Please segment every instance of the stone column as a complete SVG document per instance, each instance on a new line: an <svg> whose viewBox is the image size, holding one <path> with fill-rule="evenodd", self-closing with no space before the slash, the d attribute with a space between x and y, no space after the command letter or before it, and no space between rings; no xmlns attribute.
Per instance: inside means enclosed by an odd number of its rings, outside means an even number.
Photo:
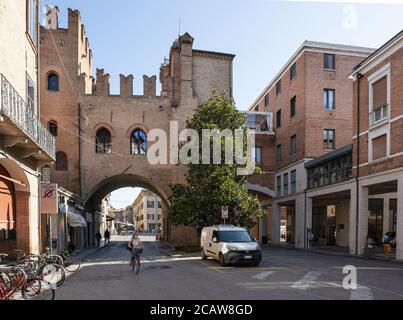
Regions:
<svg viewBox="0 0 403 320"><path fill-rule="evenodd" d="M349 250L350 254L355 255L357 254L356 249L356 244L357 234L356 229L357 223L356 225L357 209L357 201L356 196L357 194L356 183L354 183L351 188L350 191L350 197L349 218Z"/></svg>
<svg viewBox="0 0 403 320"><path fill-rule="evenodd" d="M366 244L366 240L368 233L368 219L369 215L368 208L369 197L368 196L369 188L367 187L362 187L360 184L359 189L359 208L358 237L358 255L362 255L364 252Z"/></svg>
<svg viewBox="0 0 403 320"><path fill-rule="evenodd" d="M403 260L403 199L402 195L397 197L397 236L396 259L399 260ZM403 173L398 179L398 195L401 195L403 194Z"/></svg>
<svg viewBox="0 0 403 320"><path fill-rule="evenodd" d="M23 250L25 252L31 252L31 247L32 245L30 239L30 192L18 191L16 193L16 225L17 249Z"/></svg>
<svg viewBox="0 0 403 320"><path fill-rule="evenodd" d="M305 220L305 195L303 194L299 194L301 195L298 195L295 201L295 247L298 248L303 248L305 247L304 242L306 230L305 227L305 222L309 219Z"/></svg>
<svg viewBox="0 0 403 320"><path fill-rule="evenodd" d="M280 206L275 202L273 202L272 215L272 227L271 240L271 244L277 245L280 244L280 218L281 213Z"/></svg>

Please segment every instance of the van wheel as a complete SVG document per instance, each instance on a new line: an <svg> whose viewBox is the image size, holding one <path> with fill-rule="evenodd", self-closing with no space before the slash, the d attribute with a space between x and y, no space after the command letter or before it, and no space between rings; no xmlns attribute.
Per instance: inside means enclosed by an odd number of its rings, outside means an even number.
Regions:
<svg viewBox="0 0 403 320"><path fill-rule="evenodd" d="M225 267L227 265L225 261L224 257L222 253L220 253L219 256L219 262L222 267Z"/></svg>
<svg viewBox="0 0 403 320"><path fill-rule="evenodd" d="M204 251L204 249L202 249L201 256L202 260L207 260L208 257L206 255Z"/></svg>

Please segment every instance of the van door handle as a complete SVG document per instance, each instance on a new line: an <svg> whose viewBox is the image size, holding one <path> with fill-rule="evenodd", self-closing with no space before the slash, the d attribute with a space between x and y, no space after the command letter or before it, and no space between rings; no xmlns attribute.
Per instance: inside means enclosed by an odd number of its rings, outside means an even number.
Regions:
<svg viewBox="0 0 403 320"><path fill-rule="evenodd" d="M213 245L210 243L209 246L210 247Z"/></svg>

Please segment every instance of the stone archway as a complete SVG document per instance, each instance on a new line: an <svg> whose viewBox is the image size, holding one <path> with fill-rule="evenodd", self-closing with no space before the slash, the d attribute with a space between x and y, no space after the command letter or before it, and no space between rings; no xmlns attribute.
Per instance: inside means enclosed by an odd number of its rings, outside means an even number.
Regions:
<svg viewBox="0 0 403 320"><path fill-rule="evenodd" d="M0 166L2 170L0 174L3 176L2 181L2 186L5 187L7 186L7 190L2 191L9 191L9 200L13 202L11 209L15 215L14 228L9 231L15 233L12 237L14 241L7 241L7 245L1 238L0 240L5 246L2 251L11 255L15 255L14 249L19 249L25 252L33 252L31 237L32 233L31 230L30 201L31 192L29 180L27 176L20 166L13 160L4 158L0 158Z"/></svg>
<svg viewBox="0 0 403 320"><path fill-rule="evenodd" d="M161 231L162 239L168 239L169 231L167 225L169 214L170 205L169 196L163 189L163 188L144 177L132 174L123 174L110 177L103 180L93 187L89 192L84 201L84 205L85 209L91 212L107 195L116 190L127 187L137 187L149 190L151 191L161 198L162 202L161 206L162 220Z"/></svg>

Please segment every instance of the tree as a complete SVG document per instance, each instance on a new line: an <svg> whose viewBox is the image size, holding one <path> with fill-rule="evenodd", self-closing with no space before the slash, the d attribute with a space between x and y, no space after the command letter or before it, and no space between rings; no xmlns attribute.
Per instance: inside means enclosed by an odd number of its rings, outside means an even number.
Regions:
<svg viewBox="0 0 403 320"><path fill-rule="evenodd" d="M254 218L263 214L258 198L249 194L245 184L246 178L237 174L238 165L234 159L234 164L213 164L211 155L210 164L189 164L186 176L186 184L177 184L172 187L171 202L172 200L171 217L173 223L193 226L199 228L210 225L221 223L221 206L229 206L229 223L250 228L255 225ZM192 118L187 121L187 128L197 131L198 136L202 138L202 130L206 129L223 131L229 129L234 134L236 129L242 129L244 137L243 142L244 155L246 155L247 136L246 115L235 108L234 101L223 93L215 94L198 108ZM222 159L225 159L225 139L221 138L221 149ZM199 155L203 151L201 138L199 142ZM212 138L210 139L210 151L213 144Z"/></svg>

